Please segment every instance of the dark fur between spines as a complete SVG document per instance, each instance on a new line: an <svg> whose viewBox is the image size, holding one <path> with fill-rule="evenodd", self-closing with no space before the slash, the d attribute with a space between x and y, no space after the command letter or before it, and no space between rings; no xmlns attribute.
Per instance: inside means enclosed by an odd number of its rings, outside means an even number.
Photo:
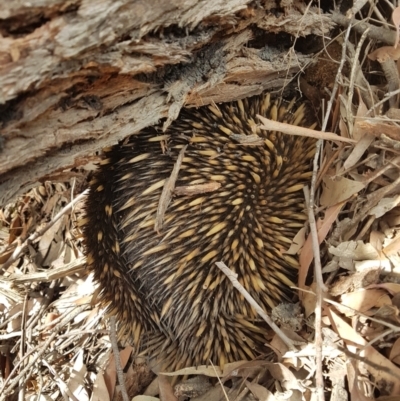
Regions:
<svg viewBox="0 0 400 401"><path fill-rule="evenodd" d="M280 302L294 298L289 288L296 280L297 259L284 253L289 247L294 236L306 221L302 187L310 178L310 162L314 152L314 139L263 131L258 128L256 114L298 125L309 125L310 113L303 102L295 100L289 103L280 100L272 101L267 94L236 102L185 110L164 134L160 128L147 128L120 144L106 151L104 158L90 185L91 191L87 201L84 230L87 252L88 266L101 286L101 299L117 317L122 335L128 336L138 348L150 350L149 354L157 356L164 370L172 370L188 366L212 363L218 365L237 360L254 358L263 348L265 338L255 312L218 269L214 262L221 260L238 273L238 278L260 306L269 309ZM173 198L165 214L163 227L159 234L154 229L155 216L165 180L169 177L181 149L187 145L176 186L181 186L217 182L221 184L220 188L212 192ZM256 134L264 139L264 146L243 145L231 140L230 134Z"/></svg>

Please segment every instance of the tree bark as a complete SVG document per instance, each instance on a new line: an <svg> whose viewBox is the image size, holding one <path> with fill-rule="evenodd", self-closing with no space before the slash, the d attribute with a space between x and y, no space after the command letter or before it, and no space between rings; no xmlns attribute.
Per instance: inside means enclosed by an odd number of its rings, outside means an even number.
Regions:
<svg viewBox="0 0 400 401"><path fill-rule="evenodd" d="M192 107L242 98L265 91L284 88L292 77L310 62L311 57L294 51L291 41L299 36L327 34L332 26L330 17L317 8L308 7L300 0L281 0L278 5L272 0L254 2L239 0L130 0L37 0L33 2L0 0L0 205L38 183L73 168L90 164L101 149L164 119L164 129L178 116L181 107Z"/></svg>

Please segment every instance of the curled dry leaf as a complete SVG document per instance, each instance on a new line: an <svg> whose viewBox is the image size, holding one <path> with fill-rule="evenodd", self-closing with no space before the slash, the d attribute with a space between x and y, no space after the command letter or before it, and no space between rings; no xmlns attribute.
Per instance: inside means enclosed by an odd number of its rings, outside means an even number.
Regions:
<svg viewBox="0 0 400 401"><path fill-rule="evenodd" d="M373 61L377 61L380 63L382 63L388 60L398 60L400 57L400 48L396 48L391 46L384 46L377 49L368 55L368 58Z"/></svg>

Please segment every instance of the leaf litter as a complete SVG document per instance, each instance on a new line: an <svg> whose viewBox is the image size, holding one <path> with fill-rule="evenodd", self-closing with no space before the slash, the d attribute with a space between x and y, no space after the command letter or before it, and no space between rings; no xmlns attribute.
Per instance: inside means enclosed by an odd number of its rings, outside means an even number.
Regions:
<svg viewBox="0 0 400 401"><path fill-rule="evenodd" d="M318 372L323 371L324 393L333 400L394 399L400 397L400 183L399 174L400 158L399 51L397 47L399 30L393 30L390 20L399 28L400 7L356 1L346 15L336 13L332 20L341 27L340 43L335 39L327 40L324 50L317 54L313 75L301 77L305 94L330 101L333 107L328 126L332 135L339 135L342 141L317 133L316 138L329 138L323 145L316 179L315 216L324 282L328 289L323 295L320 334L323 344L317 345L315 332L316 294L319 288L311 279L315 249L309 233L302 229L288 253L300 255L298 292L303 315L295 330L285 330L297 349L291 350L274 331L267 333L271 353L256 361L227 364L223 370L213 366L192 367L170 374L153 374L144 360L135 357L134 350L127 344L120 344L119 358L120 366L116 365L106 314L96 303L97 287L85 271L81 235L77 222L82 215L82 201L77 202L54 219L82 191L83 183L45 183L0 210L0 263L3 269L0 281L0 336L1 398L23 388L26 400L49 399L107 400L120 399L124 390L137 401L162 399L167 400L312 400L321 399L318 389ZM336 81L326 71L326 60L333 57L335 68L342 62L343 68ZM117 383L118 369L124 372L125 390ZM376 28L384 29L387 34L376 41ZM321 352L323 367L317 365L316 352ZM351 22L353 36L345 35ZM281 311L274 311L278 322Z"/></svg>

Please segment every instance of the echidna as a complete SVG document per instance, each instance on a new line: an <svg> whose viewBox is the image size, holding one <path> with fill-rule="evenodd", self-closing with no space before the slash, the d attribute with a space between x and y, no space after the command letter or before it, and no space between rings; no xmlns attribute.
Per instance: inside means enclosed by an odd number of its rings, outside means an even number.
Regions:
<svg viewBox="0 0 400 401"><path fill-rule="evenodd" d="M159 127L146 128L114 147L105 150L105 156L91 182L84 225L88 265L102 289L101 298L120 324L121 332L130 336L135 345L154 350L166 370L211 363L219 365L237 360L254 358L266 341L255 312L214 263L221 260L238 274L238 280L261 306L268 309L285 300L292 298L289 287L294 284L298 262L286 253L294 237L305 221L302 187L310 178L310 161L314 153L314 140L259 130L256 114L295 125L305 124L307 111L304 102L271 100L269 93L235 102L182 110L178 119L163 133ZM250 135L259 137L255 144L244 143L242 139ZM176 163L177 180L171 187L172 172ZM162 192L168 192L170 184L173 198L161 196Z"/></svg>

